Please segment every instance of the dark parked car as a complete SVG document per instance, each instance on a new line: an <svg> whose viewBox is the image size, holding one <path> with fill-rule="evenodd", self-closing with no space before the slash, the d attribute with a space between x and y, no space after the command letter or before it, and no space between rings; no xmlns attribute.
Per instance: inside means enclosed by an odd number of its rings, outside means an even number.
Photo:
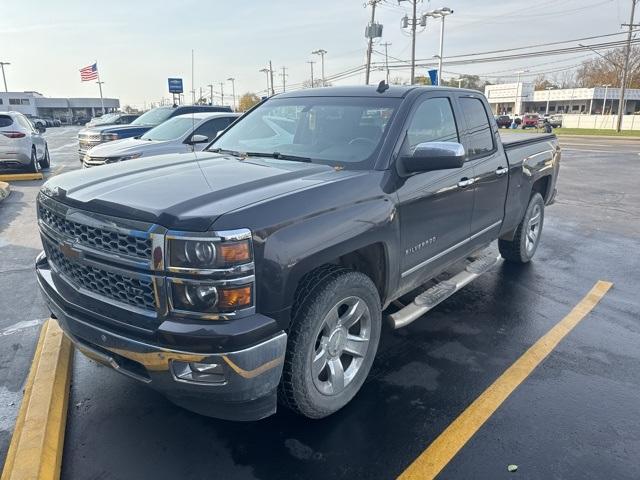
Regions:
<svg viewBox="0 0 640 480"><path fill-rule="evenodd" d="M195 112L231 112L230 107L197 105L189 105L191 106L165 107L159 107L151 110L143 114L127 125L98 125L81 130L78 134L79 148L79 158L81 162L89 149L99 144L114 140L139 136L168 119L177 115Z"/></svg>
<svg viewBox="0 0 640 480"><path fill-rule="evenodd" d="M65 332L81 352L131 378L166 394L174 403L206 415L235 420L255 420L275 413L277 400L299 414L316 419L330 415L349 403L364 383L376 355L384 317L392 329L404 327L503 260L495 251L482 249L497 239L499 252L508 262L525 263L533 258L541 238L545 209L554 199L561 150L554 135L506 134L513 140L502 140L486 99L476 91L456 88L382 86L312 88L273 96L237 120L202 152L163 155L50 177L36 200L43 251L36 260L37 278L48 305ZM402 296L404 305L385 317L383 311Z"/></svg>
<svg viewBox="0 0 640 480"><path fill-rule="evenodd" d="M510 128L512 122L511 118L507 115L499 115L495 117L496 122L499 128Z"/></svg>

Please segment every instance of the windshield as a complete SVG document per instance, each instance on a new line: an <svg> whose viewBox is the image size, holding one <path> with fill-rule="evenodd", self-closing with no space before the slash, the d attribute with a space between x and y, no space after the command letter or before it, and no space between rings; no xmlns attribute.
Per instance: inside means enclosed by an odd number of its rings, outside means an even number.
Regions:
<svg viewBox="0 0 640 480"><path fill-rule="evenodd" d="M163 141L178 139L191 130L194 124L193 118L178 116L172 118L161 124L153 128L140 137L142 140ZM197 126L198 121L195 122Z"/></svg>
<svg viewBox="0 0 640 480"><path fill-rule="evenodd" d="M106 114L98 118L94 119L94 122L97 124L108 123L117 119L119 115L115 114L111 113L113 114Z"/></svg>
<svg viewBox="0 0 640 480"><path fill-rule="evenodd" d="M131 123L131 125L158 125L163 122L170 117L173 111L173 107L160 107L150 110L143 114Z"/></svg>
<svg viewBox="0 0 640 480"><path fill-rule="evenodd" d="M396 98L364 97L301 97L295 98L272 99L248 114L209 146L209 150L219 149L254 154L284 157L302 157L312 162L343 166L347 168L370 168L385 131L400 100Z"/></svg>

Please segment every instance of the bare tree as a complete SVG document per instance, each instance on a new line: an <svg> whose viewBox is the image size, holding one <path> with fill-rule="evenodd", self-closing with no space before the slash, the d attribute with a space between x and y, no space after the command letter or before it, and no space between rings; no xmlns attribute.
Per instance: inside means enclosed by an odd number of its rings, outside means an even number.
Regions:
<svg viewBox="0 0 640 480"><path fill-rule="evenodd" d="M620 86L625 52L624 48L610 50L603 55L604 58L600 57L585 61L578 68L576 72L576 86L589 88L609 84L615 87ZM631 48L628 73L629 71L627 86L630 88L640 88L640 47L635 46Z"/></svg>

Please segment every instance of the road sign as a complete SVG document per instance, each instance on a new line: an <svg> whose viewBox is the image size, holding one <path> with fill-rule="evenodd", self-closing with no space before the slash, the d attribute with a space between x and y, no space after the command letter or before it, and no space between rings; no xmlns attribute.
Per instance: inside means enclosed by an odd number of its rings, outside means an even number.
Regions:
<svg viewBox="0 0 640 480"><path fill-rule="evenodd" d="M431 69L433 70L428 70L428 74L430 78L431 82L431 85L436 86L438 85L438 70L436 69Z"/></svg>
<svg viewBox="0 0 640 480"><path fill-rule="evenodd" d="M183 82L181 78L169 78L168 81L169 93L178 94L184 93L183 92Z"/></svg>

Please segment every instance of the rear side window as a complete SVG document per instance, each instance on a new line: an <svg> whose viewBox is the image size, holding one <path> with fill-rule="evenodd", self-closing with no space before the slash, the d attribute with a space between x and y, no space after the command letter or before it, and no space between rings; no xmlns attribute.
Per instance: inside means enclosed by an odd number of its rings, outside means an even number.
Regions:
<svg viewBox="0 0 640 480"><path fill-rule="evenodd" d="M223 130L230 124L233 118L217 118L208 121L201 125L195 130L194 134L203 135L207 137L209 141L214 139L218 131Z"/></svg>
<svg viewBox="0 0 640 480"><path fill-rule="evenodd" d="M417 108L412 117L407 131L407 135L403 149L406 152L410 151L420 143L429 142L459 142L454 115L448 98L432 98L424 101Z"/></svg>
<svg viewBox="0 0 640 480"><path fill-rule="evenodd" d="M13 123L13 122L12 118L6 115L0 115L0 128L5 127L11 126Z"/></svg>
<svg viewBox="0 0 640 480"><path fill-rule="evenodd" d="M474 158L487 155L494 151L494 140L485 108L481 100L476 98L462 97L460 101L461 108L467 124L468 130L468 158Z"/></svg>

